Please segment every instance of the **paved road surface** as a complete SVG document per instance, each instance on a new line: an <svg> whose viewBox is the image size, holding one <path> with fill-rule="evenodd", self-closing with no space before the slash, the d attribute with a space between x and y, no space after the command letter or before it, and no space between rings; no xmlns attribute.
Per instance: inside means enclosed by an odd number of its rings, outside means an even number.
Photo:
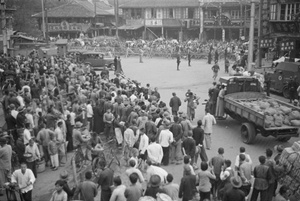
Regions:
<svg viewBox="0 0 300 201"><path fill-rule="evenodd" d="M171 92L176 92L179 97L183 100L185 96L185 92L190 89L199 96L201 96L200 103L208 98L208 89L213 83L211 65L206 64L206 61L202 60L192 60L192 67L188 67L186 59L181 61L180 71L176 71L176 60L169 59L151 58L153 59L144 58L144 63L139 63L139 57L131 57L129 58L123 58L122 63L123 69L127 77L141 82L144 87L149 82L152 88L157 87L161 95L161 99L168 104L171 97ZM217 154L217 149L222 146L225 150L225 158L229 159L233 162L239 151L239 146L244 146L247 152L251 155L254 165L258 164L258 157L264 154L266 148L272 148L278 143L274 138L270 137L265 138L260 136L257 136L255 144L251 145L242 144L240 136L240 123L230 118L226 120L218 121L216 126L213 127L212 142L212 149L206 152L210 158L211 157ZM55 172L47 169L45 173L40 174L35 185L35 189L33 193L35 200L45 200L49 199L49 194L54 188L54 183L59 177L59 172L64 168L60 168L60 170ZM175 176L175 182L179 183L180 181L183 169L181 165L171 165L164 168ZM197 120L203 118L204 114L204 106L200 104L196 111L196 118L193 123L195 126ZM290 146L295 141L300 139L293 138L288 142L282 144L285 146ZM221 69L220 76L224 76L224 64L221 60L220 65ZM186 110L186 103L183 103L183 106L179 109L185 112ZM285 99L280 97L283 101Z"/></svg>

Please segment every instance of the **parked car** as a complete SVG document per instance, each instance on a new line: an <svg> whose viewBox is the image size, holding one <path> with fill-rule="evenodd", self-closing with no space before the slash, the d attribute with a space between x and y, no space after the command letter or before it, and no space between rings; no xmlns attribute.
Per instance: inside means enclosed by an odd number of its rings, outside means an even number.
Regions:
<svg viewBox="0 0 300 201"><path fill-rule="evenodd" d="M102 70L106 65L108 69L113 71L115 69L114 64L114 57L109 53L97 52L91 51L87 51L80 54L79 55L79 61L83 63L90 64L93 68L95 71L100 70Z"/></svg>

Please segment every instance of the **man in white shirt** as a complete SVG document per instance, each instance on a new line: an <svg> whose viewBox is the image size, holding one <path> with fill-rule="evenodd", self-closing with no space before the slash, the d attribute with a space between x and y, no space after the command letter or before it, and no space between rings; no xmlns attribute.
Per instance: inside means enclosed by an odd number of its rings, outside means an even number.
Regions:
<svg viewBox="0 0 300 201"><path fill-rule="evenodd" d="M245 162L250 163L248 164L252 165L252 161L250 156L251 155L247 154L246 153L245 147L240 147L240 152L241 153L236 156L235 165L235 170L239 170L240 165L241 163L240 159L240 155L241 154L245 155Z"/></svg>
<svg viewBox="0 0 300 201"><path fill-rule="evenodd" d="M143 128L141 128L140 131L140 136L139 151L139 156L144 162L147 158L147 154L146 151L149 145L149 139L147 135L146 135L144 131L146 130Z"/></svg>
<svg viewBox="0 0 300 201"><path fill-rule="evenodd" d="M128 160L130 157L132 150L133 147L137 139L136 138L134 134L134 131L129 127L128 126L127 122L125 126L128 128L124 131L124 156L125 160Z"/></svg>
<svg viewBox="0 0 300 201"><path fill-rule="evenodd" d="M14 104L10 104L9 108L11 109L11 114L16 120L18 113L19 112L15 109L15 105Z"/></svg>
<svg viewBox="0 0 300 201"><path fill-rule="evenodd" d="M206 147L209 151L211 148L211 137L213 124L214 125L216 124L216 120L215 120L214 116L209 113L209 108L206 108L205 110L206 114L203 118L202 123L203 121L204 134L206 135L204 135Z"/></svg>
<svg viewBox="0 0 300 201"><path fill-rule="evenodd" d="M39 149L37 145L34 141L32 137L29 141L29 145L27 145L25 149L25 153L31 154L31 157L30 157L26 159L27 163L29 169L31 169L35 177L36 178L37 178L36 161L40 159L41 157Z"/></svg>
<svg viewBox="0 0 300 201"><path fill-rule="evenodd" d="M60 120L57 124L57 126L54 132L55 132L56 140L58 144L59 163L60 164L64 164L64 162L62 162L62 160L66 153L65 152L65 142L66 140L62 130L63 122L61 121Z"/></svg>
<svg viewBox="0 0 300 201"><path fill-rule="evenodd" d="M26 163L21 163L21 169L15 170L12 175L11 180L12 183L17 185L19 188L24 199L24 201L32 201L32 195L33 185L35 181L35 177L33 173L30 169L27 169L27 167Z"/></svg>
<svg viewBox="0 0 300 201"><path fill-rule="evenodd" d="M22 98L23 93L24 92L20 91L17 97L15 98L17 98L19 102L21 107L24 107L25 105L25 103L23 97Z"/></svg>
<svg viewBox="0 0 300 201"><path fill-rule="evenodd" d="M163 184L167 183L166 180L167 182L166 178L168 174L167 171L160 167L154 166L150 160L147 160L146 165L147 163L146 167L147 165L146 169L147 167L146 174L147 174L146 178L147 182L149 182L152 175L156 175L160 176L161 180L162 185Z"/></svg>
<svg viewBox="0 0 300 201"><path fill-rule="evenodd" d="M136 164L136 161L134 160L129 160L129 165L130 167L125 171L127 172L125 172L128 177L129 179L129 177L132 173L136 173L137 174L139 178L139 182L142 184L145 180L143 176L143 175L139 169L135 168Z"/></svg>
<svg viewBox="0 0 300 201"><path fill-rule="evenodd" d="M93 111L93 109L91 103L90 99L89 101L88 99L86 108L87 112L86 110L87 114L87 119L89 123L89 131L92 131L93 127L93 114L94 116Z"/></svg>
<svg viewBox="0 0 300 201"><path fill-rule="evenodd" d="M25 128L23 132L24 134L23 138L24 136L23 141L24 139L24 145L28 145L29 144L29 140L32 138L31 135L30 130L29 132L30 127L30 123L25 123Z"/></svg>
<svg viewBox="0 0 300 201"><path fill-rule="evenodd" d="M151 164L160 165L163 157L163 150L161 145L156 143L156 139L157 138L153 137L149 140L151 140L151 144L147 147L147 151L148 159L153 163Z"/></svg>
<svg viewBox="0 0 300 201"><path fill-rule="evenodd" d="M163 152L162 164L166 166L169 164L169 155L170 144L174 141L173 138L173 133L169 130L170 126L170 121L166 120L164 121L163 122L163 131L162 129L159 135L159 144L162 146Z"/></svg>

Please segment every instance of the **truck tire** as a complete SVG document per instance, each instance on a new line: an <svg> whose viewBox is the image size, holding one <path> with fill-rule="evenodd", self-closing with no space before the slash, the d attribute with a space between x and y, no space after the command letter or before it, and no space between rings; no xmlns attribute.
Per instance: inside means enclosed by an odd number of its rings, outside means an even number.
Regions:
<svg viewBox="0 0 300 201"><path fill-rule="evenodd" d="M252 144L254 142L256 135L256 131L254 125L251 123L243 123L241 127L241 133L242 141L246 144Z"/></svg>
<svg viewBox="0 0 300 201"><path fill-rule="evenodd" d="M286 142L290 140L291 139L290 135L289 137L277 137L276 140L282 142Z"/></svg>
<svg viewBox="0 0 300 201"><path fill-rule="evenodd" d="M285 98L289 99L289 91L287 86L284 86L282 90L282 93Z"/></svg>

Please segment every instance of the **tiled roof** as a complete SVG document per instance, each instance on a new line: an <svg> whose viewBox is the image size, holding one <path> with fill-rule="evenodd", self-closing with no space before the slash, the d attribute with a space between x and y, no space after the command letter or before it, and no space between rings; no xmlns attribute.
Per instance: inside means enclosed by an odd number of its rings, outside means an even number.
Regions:
<svg viewBox="0 0 300 201"><path fill-rule="evenodd" d="M124 3L119 3L121 9L122 8L152 8L159 7L163 8L170 7L198 7L199 5L199 0L120 0ZM244 5L250 3L244 2L246 1L234 0L205 0L203 5L207 7L219 5L224 6L233 6L240 5L240 3Z"/></svg>
<svg viewBox="0 0 300 201"><path fill-rule="evenodd" d="M87 0L74 0L69 3L53 8L49 10L48 9L47 16L50 17L80 17L85 18L94 17L95 15L94 8L94 4L90 2ZM113 11L112 13L113 7L102 2L97 2L96 5L96 11L97 15L114 15ZM32 15L32 17L42 17L42 12ZM104 10L106 9L111 9L109 10Z"/></svg>
<svg viewBox="0 0 300 201"><path fill-rule="evenodd" d="M162 8L171 7L198 7L199 5L199 1L197 0L132 0L130 1L125 3L119 6L121 8L153 8L158 7Z"/></svg>

